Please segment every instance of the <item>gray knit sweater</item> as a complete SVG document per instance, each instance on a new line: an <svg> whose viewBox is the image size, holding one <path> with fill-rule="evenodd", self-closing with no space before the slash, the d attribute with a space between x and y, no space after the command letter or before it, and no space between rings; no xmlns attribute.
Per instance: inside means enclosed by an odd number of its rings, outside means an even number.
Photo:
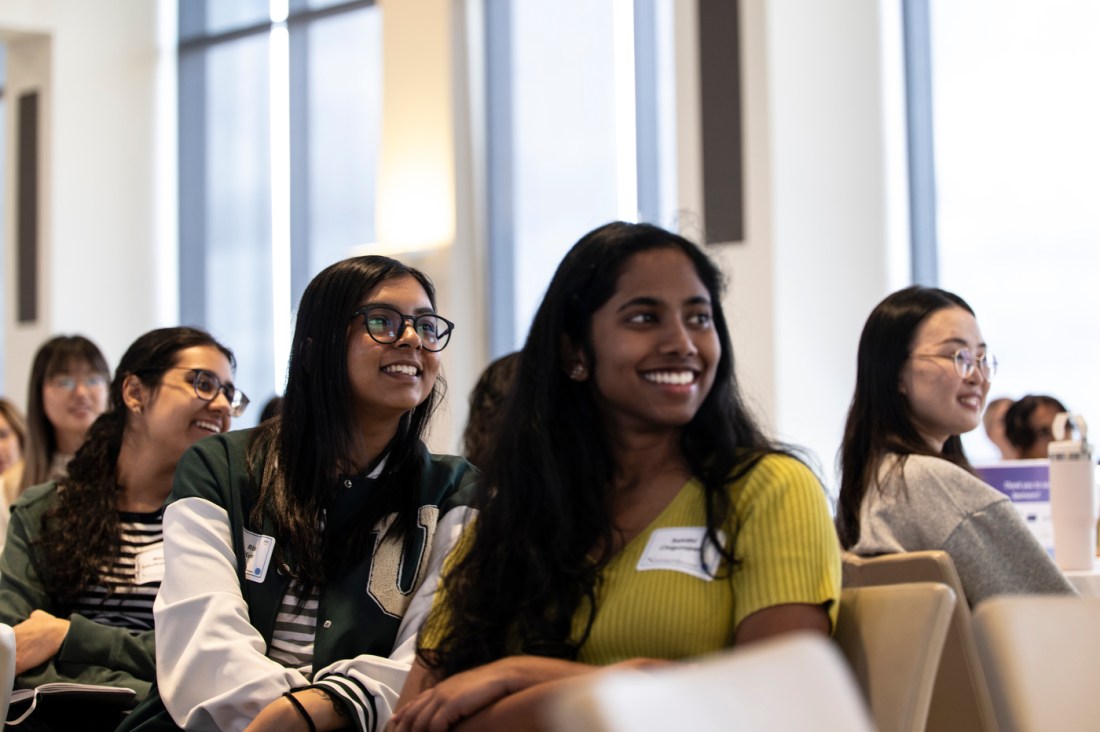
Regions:
<svg viewBox="0 0 1100 732"><path fill-rule="evenodd" d="M859 541L850 551L863 556L922 550L944 550L952 557L970 605L974 606L988 597L1006 594L1076 594L1074 589L1031 533L1007 497L976 477L945 459L910 454L898 468L898 457L885 459L879 470L880 489L871 486L861 506Z"/></svg>

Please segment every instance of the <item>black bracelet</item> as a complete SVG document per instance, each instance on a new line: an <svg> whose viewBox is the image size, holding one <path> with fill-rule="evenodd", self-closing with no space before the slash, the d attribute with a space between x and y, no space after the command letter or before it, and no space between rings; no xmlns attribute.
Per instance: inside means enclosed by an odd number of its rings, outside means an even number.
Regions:
<svg viewBox="0 0 1100 732"><path fill-rule="evenodd" d="M314 722L302 703L294 696L292 692L287 691L283 693L283 696L289 700L307 724L310 732L317 732Z"/></svg>

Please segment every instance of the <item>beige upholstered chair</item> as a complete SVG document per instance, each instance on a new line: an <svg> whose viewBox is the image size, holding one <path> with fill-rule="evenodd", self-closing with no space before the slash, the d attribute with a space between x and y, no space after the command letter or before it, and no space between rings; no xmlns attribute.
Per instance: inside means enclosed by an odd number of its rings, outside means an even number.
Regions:
<svg viewBox="0 0 1100 732"><path fill-rule="evenodd" d="M728 732L732 730L782 732L871 732L874 728L852 675L836 646L823 636L810 633L795 633L759 642L696 662L648 672L612 670L580 679L566 687L547 705L548 726L557 732Z"/></svg>
<svg viewBox="0 0 1100 732"><path fill-rule="evenodd" d="M913 582L941 582L954 589L957 600L952 621L949 627L933 692L926 729L930 732L997 732L997 722L978 651L974 640L970 610L957 573L949 555L942 551L921 551L865 558L849 554L844 555L843 581L844 587L861 587Z"/></svg>
<svg viewBox="0 0 1100 732"><path fill-rule="evenodd" d="M835 639L844 653L866 697L879 732L924 732L940 657L956 601L954 591L942 583L911 583L848 589L842 591Z"/></svg>
<svg viewBox="0 0 1100 732"><path fill-rule="evenodd" d="M15 639L14 632L11 626L4 624L0 624L0 720L6 719L12 691L14 686L16 657L15 652Z"/></svg>
<svg viewBox="0 0 1100 732"><path fill-rule="evenodd" d="M974 612L975 637L985 668L1000 728L1004 732L1074 732L1100 729L1100 598L1083 598L1062 596L994 597L980 604Z"/></svg>

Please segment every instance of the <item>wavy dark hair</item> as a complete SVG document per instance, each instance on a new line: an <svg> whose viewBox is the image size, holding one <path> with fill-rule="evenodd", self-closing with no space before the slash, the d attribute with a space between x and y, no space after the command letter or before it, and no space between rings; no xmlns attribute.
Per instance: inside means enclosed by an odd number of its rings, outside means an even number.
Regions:
<svg viewBox="0 0 1100 732"><path fill-rule="evenodd" d="M319 527L320 511L329 503L341 476L351 472L350 460L360 428L354 415L347 367L350 315L370 292L391 278L414 277L424 289L434 310L436 303L435 289L426 274L391 258L373 255L349 258L323 269L307 286L299 306L281 414L258 427L250 439L248 450L249 471L260 492L249 519L258 532L266 516L275 526L277 561L284 562L287 555L294 557L293 574L303 588L302 596L368 551L368 542L378 521L392 513L398 516L389 530L401 535L414 523L419 506L417 492L409 488L419 484L421 439L446 386L441 374L424 402L403 415L386 453L385 468L375 493L356 523L355 535L335 537L330 543ZM269 466L273 454L279 468L272 476L258 475L257 468L262 460Z"/></svg>
<svg viewBox="0 0 1100 732"><path fill-rule="evenodd" d="M85 364L108 381L111 376L108 364L100 349L89 339L80 335L59 335L51 338L41 345L34 357L28 387L27 410L27 437L24 458L24 469L19 489L20 493L30 486L45 482L50 478L50 467L58 446L56 433L45 412L43 393L46 380L54 376L69 373L74 367Z"/></svg>
<svg viewBox="0 0 1100 732"><path fill-rule="evenodd" d="M1012 404L1005 413L1004 417L1005 427L1005 436L1021 455L1032 448L1038 438L1036 431L1030 426L1030 419L1035 410L1041 406L1049 406L1060 412L1067 412L1066 407L1057 399L1048 395L1026 395Z"/></svg>
<svg viewBox="0 0 1100 732"><path fill-rule="evenodd" d="M469 397L469 415L463 435L464 454L468 461L477 466L487 461L486 455L495 438L496 428L502 417L506 404L506 400L511 390L517 369L520 355L518 351L503 356L490 363L483 371Z"/></svg>
<svg viewBox="0 0 1100 732"><path fill-rule="evenodd" d="M864 326L858 346L856 386L848 413L839 459L841 471L841 484L837 508L836 525L842 546L847 549L858 542L860 534L860 507L868 491L879 484L878 470L883 459L892 453L903 457L913 454L943 458L973 473L965 454L960 436L954 434L946 441L941 452L936 452L920 434L913 423L908 401L899 389L900 374L909 357L914 337L922 323L934 313L946 308L958 307L973 315L973 309L959 296L938 288L912 286L890 294L874 308Z"/></svg>
<svg viewBox="0 0 1100 732"><path fill-rule="evenodd" d="M36 545L49 572L42 578L47 592L62 604L71 602L85 590L98 584L113 592L110 576L102 573L119 551L121 539L117 503L116 467L125 432L131 418L123 398L124 382L133 374L156 395L166 371L176 365L179 352L194 347L209 346L219 349L235 369L234 354L205 331L190 327L173 327L153 330L139 337L123 355L110 386L107 409L93 424L84 443L69 464L68 476L60 480L56 504L43 515L41 533Z"/></svg>
<svg viewBox="0 0 1100 732"><path fill-rule="evenodd" d="M418 651L421 661L444 677L497 659L517 650L529 654L575 658L587 632L578 640L569 639L573 616L587 599L589 629L595 613L595 588L598 576L611 557L617 531L611 509L612 486L617 470L591 382L572 381L565 372L580 352L593 372L597 356L591 337L592 315L614 295L621 275L635 254L669 248L686 254L710 296L714 326L722 348L714 383L697 413L682 430L681 447L686 464L704 486L708 538L732 562L732 550L717 540L717 532L731 515L728 485L745 474L763 455L779 450L761 432L744 404L735 379L732 345L721 303L723 279L719 270L704 252L684 238L652 225L614 222L590 231L572 247L560 264L537 311L521 356L512 396L485 464L486 479L476 503L480 513L466 554L443 579L449 604L447 618L432 612L427 622L442 638L436 649ZM593 547L606 548L593 562Z"/></svg>

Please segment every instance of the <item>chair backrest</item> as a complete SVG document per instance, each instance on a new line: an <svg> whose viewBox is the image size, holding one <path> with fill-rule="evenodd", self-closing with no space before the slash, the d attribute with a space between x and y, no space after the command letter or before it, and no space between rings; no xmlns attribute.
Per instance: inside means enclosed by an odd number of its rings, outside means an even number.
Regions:
<svg viewBox="0 0 1100 732"><path fill-rule="evenodd" d="M839 650L824 636L803 632L757 642L693 663L647 671L610 670L594 677L588 675L563 688L546 706L546 725L556 732L636 732L762 730L773 732L872 732L874 728L859 691Z"/></svg>
<svg viewBox="0 0 1100 732"><path fill-rule="evenodd" d="M975 635L987 675L997 717L1003 732L1032 732L1094 730L1100 725L1100 690L1096 687L1100 674L1100 599L1064 596L994 597L980 604L974 612Z"/></svg>
<svg viewBox="0 0 1100 732"><path fill-rule="evenodd" d="M848 587L862 587L914 582L941 582L954 589L957 600L945 643L933 691L926 729L930 732L997 732L997 722L977 647L974 639L970 609L952 560L945 551L918 551L865 558L846 553L843 562L843 586Z"/></svg>
<svg viewBox="0 0 1100 732"><path fill-rule="evenodd" d="M866 697L879 732L924 732L940 657L956 600L954 592L943 583L910 583L846 589L842 590L835 639L846 657Z"/></svg>
<svg viewBox="0 0 1100 732"><path fill-rule="evenodd" d="M15 666L16 662L15 637L12 627L6 624L0 624L0 720L6 719L15 679Z"/></svg>

